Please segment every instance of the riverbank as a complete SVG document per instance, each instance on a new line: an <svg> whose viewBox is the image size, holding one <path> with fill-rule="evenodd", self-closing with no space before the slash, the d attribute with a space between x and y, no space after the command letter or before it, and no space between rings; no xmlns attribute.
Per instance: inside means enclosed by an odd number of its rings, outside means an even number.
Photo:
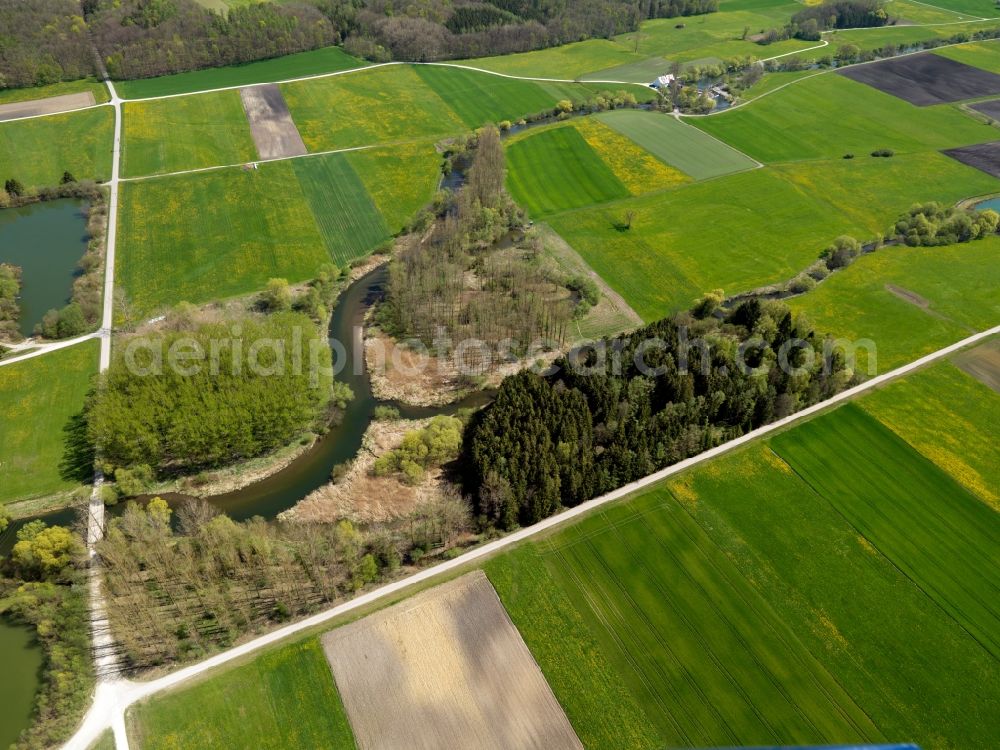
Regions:
<svg viewBox="0 0 1000 750"><path fill-rule="evenodd" d="M331 523L346 520L362 525L388 523L412 514L418 507L455 493L454 487L445 479L441 468L430 469L418 485L410 485L397 476L374 477L372 470L378 458L400 447L406 434L427 427L431 418L418 420L399 419L371 422L364 434L357 456L335 480L311 493L289 510L279 515L280 520L287 521Z"/></svg>

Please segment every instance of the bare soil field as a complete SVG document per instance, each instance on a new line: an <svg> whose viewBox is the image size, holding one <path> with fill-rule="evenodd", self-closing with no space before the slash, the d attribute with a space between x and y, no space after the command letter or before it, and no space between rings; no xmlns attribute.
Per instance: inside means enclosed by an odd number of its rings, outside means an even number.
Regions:
<svg viewBox="0 0 1000 750"><path fill-rule="evenodd" d="M250 127L252 136L261 159L272 159L306 154L307 150L292 118L280 89L276 84L268 84L240 89L240 94Z"/></svg>
<svg viewBox="0 0 1000 750"><path fill-rule="evenodd" d="M970 109L974 110L991 118L1000 120L1000 99L996 99L969 105L968 105Z"/></svg>
<svg viewBox="0 0 1000 750"><path fill-rule="evenodd" d="M383 750L491 749L554 750L583 748L565 714L484 573L476 571L327 634L322 641L359 747Z"/></svg>
<svg viewBox="0 0 1000 750"><path fill-rule="evenodd" d="M0 106L0 121L26 117L56 113L80 109L94 105L96 101L92 91L58 96L36 100L12 103Z"/></svg>
<svg viewBox="0 0 1000 750"><path fill-rule="evenodd" d="M918 106L926 106L957 101L1000 93L1000 75L996 74L930 53L923 53L837 70L838 74L890 94Z"/></svg>
<svg viewBox="0 0 1000 750"><path fill-rule="evenodd" d="M988 386L1000 394L1000 340L994 340L960 354L954 358L955 364L965 372Z"/></svg>
<svg viewBox="0 0 1000 750"><path fill-rule="evenodd" d="M1000 178L1000 141L993 142L946 150L942 153L960 162L973 167L992 176Z"/></svg>

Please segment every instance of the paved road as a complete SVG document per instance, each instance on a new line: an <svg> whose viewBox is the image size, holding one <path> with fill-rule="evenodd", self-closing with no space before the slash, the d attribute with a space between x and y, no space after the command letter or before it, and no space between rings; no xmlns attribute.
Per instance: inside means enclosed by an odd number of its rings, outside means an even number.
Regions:
<svg viewBox="0 0 1000 750"><path fill-rule="evenodd" d="M596 498L447 561L371 591L351 600L155 680L147 682L112 680L101 682L98 686L93 704L78 732L65 746L66 750L84 750L109 726L114 729L119 750L127 748L124 716L127 708L137 702L203 674L208 671L332 619L479 560L663 480L671 476L808 418L988 338L1000 334L1000 325L974 335L841 393L828 400L783 419L752 431L736 439L669 467L600 497Z"/></svg>

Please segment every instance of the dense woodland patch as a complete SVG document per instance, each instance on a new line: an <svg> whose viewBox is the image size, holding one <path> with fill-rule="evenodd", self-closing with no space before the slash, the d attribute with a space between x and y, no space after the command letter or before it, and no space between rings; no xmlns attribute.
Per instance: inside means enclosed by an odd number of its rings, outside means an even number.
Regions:
<svg viewBox="0 0 1000 750"><path fill-rule="evenodd" d="M481 412L465 434L466 490L473 496L481 519L506 529L532 524L566 506L573 506L831 396L854 377L837 352L824 356L824 339L782 304L748 301L722 319L714 316L718 298L709 294L693 312L662 320L629 335L601 341L554 363L555 373L546 377L527 371L505 380L494 403ZM789 366L778 366L783 356Z"/></svg>

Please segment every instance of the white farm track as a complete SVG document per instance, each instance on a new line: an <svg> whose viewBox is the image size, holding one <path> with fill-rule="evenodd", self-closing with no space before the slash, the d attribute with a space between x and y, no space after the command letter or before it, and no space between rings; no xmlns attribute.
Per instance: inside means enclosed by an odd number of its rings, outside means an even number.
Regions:
<svg viewBox="0 0 1000 750"><path fill-rule="evenodd" d="M1000 325L970 336L897 369L871 379L832 398L662 470L623 487L469 551L460 556L369 591L353 599L154 680L134 681L120 677L101 593L99 563L94 550L104 531L104 507L99 496L104 477L96 475L91 498L87 540L91 555L92 638L98 680L92 704L73 737L65 745L66 750L86 750L108 727L113 730L117 750L129 748L125 720L126 709L141 701L278 642L395 595L414 586L444 576L661 481L669 477L801 421L1000 333ZM111 101L80 109L111 106L115 113L112 176L108 183L109 201L103 308L100 330L74 339L49 343L28 342L13 347L12 355L0 362L1 367L25 361L97 338L100 342L100 372L106 370L111 360L117 216L121 168L122 104L127 101L145 101L240 89L252 84L214 88L201 91L125 100L119 97L112 82L105 77ZM503 78L542 82L647 86L637 81L606 80L584 81L566 79L510 75L454 63L419 63L470 70ZM380 67L412 64L395 62L275 82L286 83L354 74ZM804 80L833 71L823 70L790 82L712 116L746 106ZM828 46L830 42L825 38L816 46L769 58L774 59ZM55 112L4 121L0 124L60 114ZM966 24L998 19L977 19L952 23ZM186 173L228 168L221 166L182 172ZM158 175L131 179L152 179L169 175ZM308 158L304 155L283 158Z"/></svg>

